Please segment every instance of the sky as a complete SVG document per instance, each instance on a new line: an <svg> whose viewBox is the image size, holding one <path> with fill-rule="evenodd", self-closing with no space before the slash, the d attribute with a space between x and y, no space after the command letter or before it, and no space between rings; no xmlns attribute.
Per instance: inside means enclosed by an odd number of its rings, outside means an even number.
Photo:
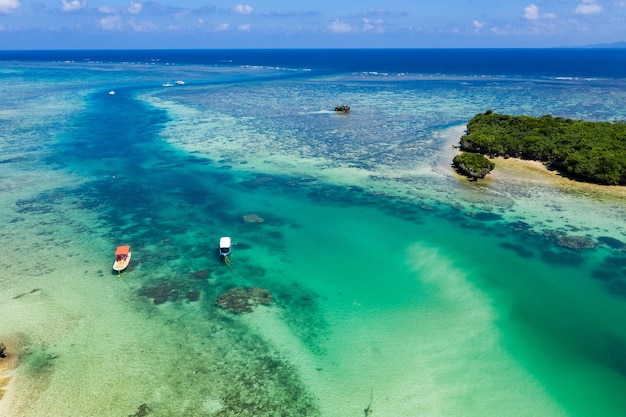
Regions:
<svg viewBox="0 0 626 417"><path fill-rule="evenodd" d="M0 0L0 50L45 49L149 49L280 48L416 48L565 47L615 43L626 40L626 0L326 0L305 1L265 0L226 1L219 0Z"/></svg>

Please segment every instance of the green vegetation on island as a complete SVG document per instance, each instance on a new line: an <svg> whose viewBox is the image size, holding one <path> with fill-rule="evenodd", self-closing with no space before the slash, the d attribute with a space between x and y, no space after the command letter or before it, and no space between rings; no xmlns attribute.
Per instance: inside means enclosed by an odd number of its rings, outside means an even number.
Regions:
<svg viewBox="0 0 626 417"><path fill-rule="evenodd" d="M464 152L454 157L453 162L453 166L461 173L475 180L484 178L495 166L495 164L483 156L477 153L468 153Z"/></svg>
<svg viewBox="0 0 626 417"><path fill-rule="evenodd" d="M484 155L510 157L541 161L547 166L575 179L588 182L611 185L626 185L626 122L593 122L569 119L547 115L539 117L521 116L513 116L495 113L490 110L475 116L468 122L466 134L460 140L460 150Z"/></svg>

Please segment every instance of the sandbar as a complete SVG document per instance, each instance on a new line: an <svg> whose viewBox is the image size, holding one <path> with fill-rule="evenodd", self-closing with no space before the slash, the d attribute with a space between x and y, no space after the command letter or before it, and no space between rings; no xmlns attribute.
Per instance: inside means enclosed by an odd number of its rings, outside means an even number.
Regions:
<svg viewBox="0 0 626 417"><path fill-rule="evenodd" d="M526 160L515 158L494 157L489 159L497 165L489 176L491 176L492 181L522 182L540 184L553 187L565 192L573 194L578 194L601 199L626 199L626 186L602 185L579 181L564 176L556 170L552 170L547 167L540 161Z"/></svg>
<svg viewBox="0 0 626 417"><path fill-rule="evenodd" d="M16 367L19 359L18 351L19 347L18 348L19 341L15 338L2 338L0 342L6 346L4 353L6 357L0 359L0 401L2 400L9 387L9 385L13 377L13 371Z"/></svg>

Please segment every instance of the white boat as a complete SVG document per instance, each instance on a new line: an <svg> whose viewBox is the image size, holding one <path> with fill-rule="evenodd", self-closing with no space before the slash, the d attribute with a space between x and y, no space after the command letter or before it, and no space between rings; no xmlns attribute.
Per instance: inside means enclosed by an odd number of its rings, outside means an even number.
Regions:
<svg viewBox="0 0 626 417"><path fill-rule="evenodd" d="M110 95L115 95L115 91L113 90L112 90L107 93Z"/></svg>
<svg viewBox="0 0 626 417"><path fill-rule="evenodd" d="M172 83L168 82L161 85L164 87L172 87L173 85Z"/></svg>
<svg viewBox="0 0 626 417"><path fill-rule="evenodd" d="M228 257L231 253L231 238L229 237L222 237L220 238L219 249L219 253L220 257L224 259Z"/></svg>
<svg viewBox="0 0 626 417"><path fill-rule="evenodd" d="M184 81L180 80L179 80L175 82L175 84L180 85L184 85L185 83Z"/></svg>
<svg viewBox="0 0 626 417"><path fill-rule="evenodd" d="M131 257L130 246L118 246L115 253L116 257L113 266L113 270L120 272L124 270L128 267Z"/></svg>

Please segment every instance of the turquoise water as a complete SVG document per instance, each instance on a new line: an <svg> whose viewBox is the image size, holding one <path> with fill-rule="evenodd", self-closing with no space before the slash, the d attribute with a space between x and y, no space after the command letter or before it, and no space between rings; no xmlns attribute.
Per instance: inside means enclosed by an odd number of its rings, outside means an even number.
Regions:
<svg viewBox="0 0 626 417"><path fill-rule="evenodd" d="M622 416L626 410L626 330L626 267L623 193L608 197L565 189L527 177L503 176L497 167L490 180L475 185L455 176L449 165L466 120L489 107L504 112L615 120L625 113L626 96L620 79L541 79L531 77L355 72L317 73L309 69L259 66L81 62L2 62L6 90L0 112L1 263L0 339L19 357L16 368L5 372L0 414L14 416L136 415L173 416L363 416ZM216 307L218 297L236 285L269 289L275 302L239 315ZM132 245L131 267L119 276L110 271L116 245ZM232 269L217 258L219 236L233 237ZM353 106L349 116L329 111L340 102ZM163 88L162 83L180 79L186 84Z"/></svg>

